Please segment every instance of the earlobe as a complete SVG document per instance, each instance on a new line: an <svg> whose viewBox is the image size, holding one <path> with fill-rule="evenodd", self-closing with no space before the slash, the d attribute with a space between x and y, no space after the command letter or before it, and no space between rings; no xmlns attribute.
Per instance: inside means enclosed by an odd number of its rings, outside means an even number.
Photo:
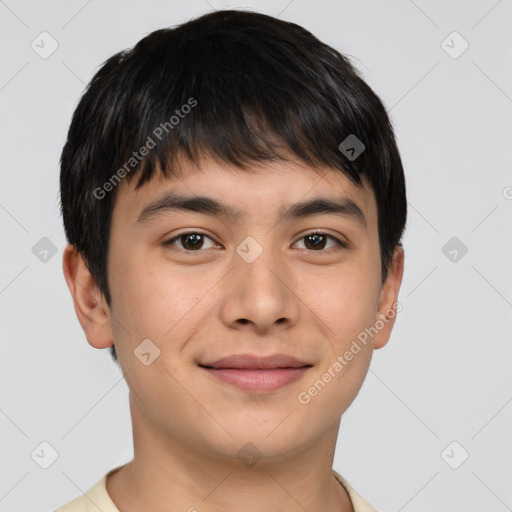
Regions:
<svg viewBox="0 0 512 512"><path fill-rule="evenodd" d="M96 348L107 348L113 345L113 334L111 329L109 309L100 291L83 258L72 245L67 245L63 254L63 270L65 279L73 300L75 312L90 345Z"/></svg>
<svg viewBox="0 0 512 512"><path fill-rule="evenodd" d="M380 301L377 311L376 326L378 329L378 333L375 337L374 342L374 349L382 348L388 342L395 322L396 316L400 308L397 308L398 302L398 296L402 280L404 267L404 251L402 246L396 246L386 279L382 288Z"/></svg>

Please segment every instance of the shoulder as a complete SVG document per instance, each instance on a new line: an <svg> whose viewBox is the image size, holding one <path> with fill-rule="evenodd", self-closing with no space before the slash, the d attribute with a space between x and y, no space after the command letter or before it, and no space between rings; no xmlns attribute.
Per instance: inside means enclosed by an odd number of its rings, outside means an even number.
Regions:
<svg viewBox="0 0 512 512"><path fill-rule="evenodd" d="M106 489L106 481L109 474L119 469L120 466L109 471L95 484L87 490L87 492L58 508L53 512L96 512L100 510L103 512L119 512L119 511L111 499Z"/></svg>
<svg viewBox="0 0 512 512"><path fill-rule="evenodd" d="M377 512L377 510L373 507L353 489L347 481L333 469L333 473L335 477L345 488L352 502L353 507L355 512Z"/></svg>
<svg viewBox="0 0 512 512"><path fill-rule="evenodd" d="M56 509L54 512L87 512L87 499L84 495L78 497Z"/></svg>

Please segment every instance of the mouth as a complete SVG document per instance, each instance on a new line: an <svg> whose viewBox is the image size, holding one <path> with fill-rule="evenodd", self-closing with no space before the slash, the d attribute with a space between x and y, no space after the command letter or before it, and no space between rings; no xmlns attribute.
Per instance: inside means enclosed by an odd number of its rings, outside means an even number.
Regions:
<svg viewBox="0 0 512 512"><path fill-rule="evenodd" d="M284 354L278 354L265 357L255 356L248 354L240 354L197 365L215 378L248 392L267 392L274 391L301 378L313 365Z"/></svg>

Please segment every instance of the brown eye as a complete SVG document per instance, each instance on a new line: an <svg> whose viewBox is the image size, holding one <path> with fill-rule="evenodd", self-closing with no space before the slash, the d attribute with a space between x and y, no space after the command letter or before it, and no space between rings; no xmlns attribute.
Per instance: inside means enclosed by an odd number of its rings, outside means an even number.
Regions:
<svg viewBox="0 0 512 512"><path fill-rule="evenodd" d="M306 242L305 244L308 249L323 249L325 246L327 237L324 235L315 234L311 235L307 235L304 239Z"/></svg>
<svg viewBox="0 0 512 512"><path fill-rule="evenodd" d="M179 242L181 244L181 248L187 251L196 251L204 248L205 242L207 240L213 241L211 238L201 233L193 232L187 232L179 235L165 242L165 245L175 245L175 242ZM211 246L215 246L214 242Z"/></svg>
<svg viewBox="0 0 512 512"><path fill-rule="evenodd" d="M339 249L347 246L345 244L333 236L325 233L317 233L311 233L302 237L298 242L304 240L304 244L306 249L319 252L325 249L327 243L329 239L334 241L335 243L326 249L336 248L335 250Z"/></svg>

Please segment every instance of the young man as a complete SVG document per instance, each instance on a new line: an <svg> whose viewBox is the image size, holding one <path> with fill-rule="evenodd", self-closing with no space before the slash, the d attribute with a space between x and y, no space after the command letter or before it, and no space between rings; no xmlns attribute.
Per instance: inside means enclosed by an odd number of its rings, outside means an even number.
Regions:
<svg viewBox="0 0 512 512"><path fill-rule="evenodd" d="M76 109L61 160L61 201L68 244L63 255L64 273L81 326L91 347L111 349L128 383L134 440L134 460L110 471L85 494L61 508L59 512L100 511L285 511L361 512L374 510L332 467L341 416L359 392L374 351L388 342L396 315L404 254L400 242L407 215L403 168L384 106L346 58L300 27L265 15L242 11L216 11L175 28L154 31L132 49L112 56L95 75Z"/></svg>

